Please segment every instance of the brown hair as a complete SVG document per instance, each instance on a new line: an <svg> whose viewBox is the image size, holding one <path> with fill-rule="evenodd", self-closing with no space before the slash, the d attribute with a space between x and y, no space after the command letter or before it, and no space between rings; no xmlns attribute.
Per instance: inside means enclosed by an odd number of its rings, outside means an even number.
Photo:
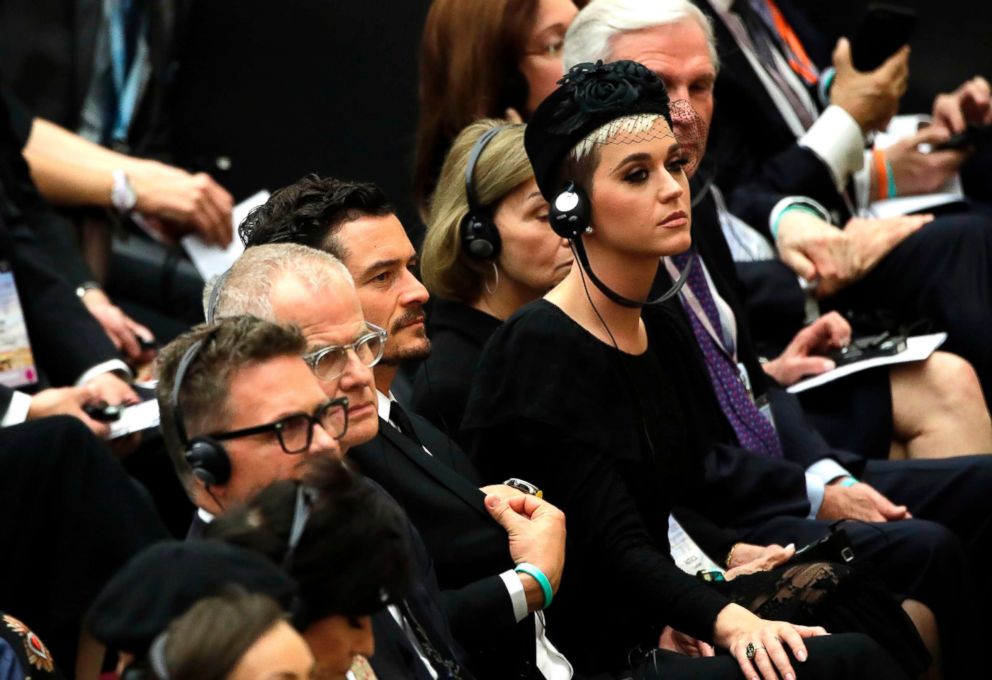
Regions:
<svg viewBox="0 0 992 680"><path fill-rule="evenodd" d="M188 489L192 479L191 470L183 454L184 448L177 426L177 418L181 416L187 437L223 429L230 416L227 396L231 375L241 368L278 357L290 355L301 356L306 348L306 341L301 331L296 326L284 326L249 316L241 316L223 319L212 325L200 325L178 337L161 350L156 362L157 387L156 395L160 410L160 425L166 447L181 480ZM187 368L179 394L181 414L174 412L172 398L176 376L181 360L195 343L202 343L195 358Z"/></svg>
<svg viewBox="0 0 992 680"><path fill-rule="evenodd" d="M530 27L536 14L538 0L434 0L426 20L421 48L420 107L414 175L414 191L418 207L426 206L449 145L460 130L476 119L502 117L509 106L521 110L526 100L527 84L518 68Z"/></svg>
<svg viewBox="0 0 992 680"><path fill-rule="evenodd" d="M282 619L283 613L278 604L266 595L248 592L238 587L231 587L226 593L200 600L184 614L170 624L164 645L164 660L169 677L185 680L224 680L250 648Z"/></svg>

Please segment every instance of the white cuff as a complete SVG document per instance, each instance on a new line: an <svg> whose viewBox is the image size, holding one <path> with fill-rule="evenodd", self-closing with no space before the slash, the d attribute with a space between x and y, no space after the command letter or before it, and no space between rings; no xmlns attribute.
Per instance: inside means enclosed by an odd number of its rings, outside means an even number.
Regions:
<svg viewBox="0 0 992 680"><path fill-rule="evenodd" d="M859 126L852 116L839 106L831 105L823 112L809 129L798 140L799 145L808 149L817 155L829 168L839 192L843 191L851 175L862 167L864 162L863 152L865 144L865 138Z"/></svg>
<svg viewBox="0 0 992 680"><path fill-rule="evenodd" d="M858 215L863 217L871 215L868 210L872 202L871 189L872 161L872 150L865 150L863 153L863 167L853 174L854 189L854 193L857 203Z"/></svg>
<svg viewBox="0 0 992 680"><path fill-rule="evenodd" d="M782 199L774 205L769 215L769 229L774 235L774 226L783 212L787 209L793 206L801 205L809 208L815 212L825 221L831 223L831 216L825 207L814 199L801 196L790 196Z"/></svg>
<svg viewBox="0 0 992 680"><path fill-rule="evenodd" d="M823 458L807 468L806 473L818 477L824 484L828 484L836 479L849 476L854 477L851 473L831 458Z"/></svg>
<svg viewBox="0 0 992 680"><path fill-rule="evenodd" d="M9 405L0 422L0 427L6 427L23 423L27 420L27 416L31 405L31 396L23 392L13 391Z"/></svg>
<svg viewBox="0 0 992 680"><path fill-rule="evenodd" d="M506 587L512 603L515 620L519 622L526 618L529 614L524 587L518 574L513 570L507 570L499 575Z"/></svg>
<svg viewBox="0 0 992 680"><path fill-rule="evenodd" d="M93 366L82 374L76 382L76 386L80 386L84 385L92 379L101 374L111 372L119 374L122 379L129 380L134 377L128 365L119 359L112 359Z"/></svg>
<svg viewBox="0 0 992 680"><path fill-rule="evenodd" d="M810 505L810 511L806 519L815 519L818 513L823 501L825 493L825 484L820 478L814 475L807 473L805 476L806 482L807 494Z"/></svg>

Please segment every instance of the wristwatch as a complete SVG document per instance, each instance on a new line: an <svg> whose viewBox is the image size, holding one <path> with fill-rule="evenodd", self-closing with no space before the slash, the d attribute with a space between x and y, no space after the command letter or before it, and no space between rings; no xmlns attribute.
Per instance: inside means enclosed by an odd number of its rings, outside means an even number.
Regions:
<svg viewBox="0 0 992 680"><path fill-rule="evenodd" d="M517 478L509 478L503 482L504 485L518 490L526 494L534 496L538 498L543 498L543 491L534 485L524 480Z"/></svg>
<svg viewBox="0 0 992 680"><path fill-rule="evenodd" d="M92 290L100 290L101 288L100 284L94 281L85 281L78 286L74 291L79 299L83 299L88 292Z"/></svg>
<svg viewBox="0 0 992 680"><path fill-rule="evenodd" d="M133 211L137 202L137 195L126 173L123 169L117 169L112 172L113 182L111 196L111 202L114 207L120 214L125 215Z"/></svg>

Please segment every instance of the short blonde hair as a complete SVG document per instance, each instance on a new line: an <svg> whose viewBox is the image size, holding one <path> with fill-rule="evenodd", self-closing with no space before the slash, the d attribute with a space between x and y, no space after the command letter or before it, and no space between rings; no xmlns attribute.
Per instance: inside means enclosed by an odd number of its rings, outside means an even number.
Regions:
<svg viewBox="0 0 992 680"><path fill-rule="evenodd" d="M475 167L473 185L479 206L493 213L505 196L534 175L524 147L524 134L526 126L493 119L483 119L471 124L459 133L446 157L430 207L426 234L421 253L421 272L424 283L431 292L439 297L471 303L480 298L486 275L491 271L487 263L471 259L463 250L461 240L461 223L469 211L465 185L465 172L472 149L482 135L493 128L502 128L487 144Z"/></svg>

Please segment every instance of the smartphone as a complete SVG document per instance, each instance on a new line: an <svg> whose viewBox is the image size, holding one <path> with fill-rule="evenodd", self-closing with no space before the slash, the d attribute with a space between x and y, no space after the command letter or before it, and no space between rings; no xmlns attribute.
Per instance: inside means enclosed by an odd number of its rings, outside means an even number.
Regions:
<svg viewBox="0 0 992 680"><path fill-rule="evenodd" d="M936 151L953 150L957 151L964 150L989 143L992 138L992 126L975 126L969 125L964 131L953 135L943 142L934 146L932 150Z"/></svg>
<svg viewBox="0 0 992 680"><path fill-rule="evenodd" d="M850 39L853 65L860 72L874 71L903 46L908 44L917 22L917 13L909 8L879 3L871 3L866 9L853 35Z"/></svg>

